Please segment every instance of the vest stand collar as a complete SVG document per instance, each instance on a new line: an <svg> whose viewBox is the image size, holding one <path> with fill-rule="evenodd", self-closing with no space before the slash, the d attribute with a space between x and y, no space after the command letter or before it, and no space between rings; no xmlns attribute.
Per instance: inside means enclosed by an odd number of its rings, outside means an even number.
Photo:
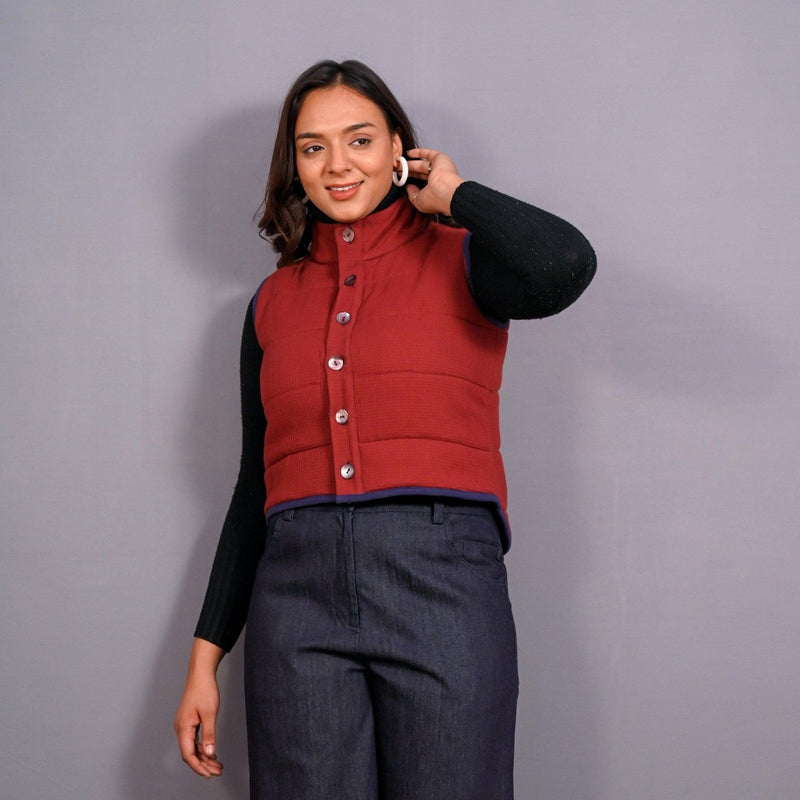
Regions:
<svg viewBox="0 0 800 800"><path fill-rule="evenodd" d="M312 223L312 241L310 251L310 259L319 263L329 263L337 261L342 243L351 246L365 260L382 256L421 234L430 222L430 218L420 214L414 209L407 197L400 197L382 210L377 210L366 217L353 223L327 222L316 220Z"/></svg>

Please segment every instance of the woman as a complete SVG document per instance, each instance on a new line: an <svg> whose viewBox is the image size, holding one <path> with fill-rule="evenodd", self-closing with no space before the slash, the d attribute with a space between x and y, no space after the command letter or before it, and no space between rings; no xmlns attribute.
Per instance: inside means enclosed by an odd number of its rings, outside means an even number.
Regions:
<svg viewBox="0 0 800 800"><path fill-rule="evenodd" d="M261 285L246 313L241 354L243 449L239 478L221 536L175 723L183 759L205 778L222 774L216 754L217 666L248 620L244 667L252 798L427 800L506 800L513 795L512 769L517 682L515 634L502 558L509 545L505 481L499 449L498 396L509 319L542 317L559 312L580 296L595 272L594 252L579 231L553 215L462 178L446 154L419 146L404 110L378 76L358 61L323 61L301 74L286 97L279 125L260 226L279 254L278 270Z"/></svg>

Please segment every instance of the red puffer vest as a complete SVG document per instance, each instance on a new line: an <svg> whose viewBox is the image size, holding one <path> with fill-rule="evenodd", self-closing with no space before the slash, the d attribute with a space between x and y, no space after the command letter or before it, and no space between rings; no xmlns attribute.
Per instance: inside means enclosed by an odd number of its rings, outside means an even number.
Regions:
<svg viewBox="0 0 800 800"><path fill-rule="evenodd" d="M495 503L506 527L506 483L499 447L499 391L508 327L488 320L478 308L467 285L466 231L429 223L402 198L385 209L352 224L314 222L312 253L298 264L279 269L263 283L254 303L255 329L262 349L261 392L267 423L264 452L268 515L289 507L325 502L349 503L402 495L429 495Z"/></svg>

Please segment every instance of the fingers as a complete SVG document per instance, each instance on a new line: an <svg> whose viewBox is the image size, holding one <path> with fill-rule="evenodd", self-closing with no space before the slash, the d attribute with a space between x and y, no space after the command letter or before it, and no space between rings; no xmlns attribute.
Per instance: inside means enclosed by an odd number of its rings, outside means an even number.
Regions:
<svg viewBox="0 0 800 800"><path fill-rule="evenodd" d="M196 741L195 751L197 760L202 769L207 773L207 777L222 775L223 765L219 760L216 753L215 746L204 741L206 737L204 735L201 741Z"/></svg>
<svg viewBox="0 0 800 800"><path fill-rule="evenodd" d="M409 171L417 178L423 177L435 170L439 171L442 170L457 174L457 170L455 164L446 154L439 151L428 148L414 148L406 152L409 162Z"/></svg>
<svg viewBox="0 0 800 800"><path fill-rule="evenodd" d="M204 777L211 777L211 772L199 759L196 746L196 739L199 722L199 718L195 721L178 717L175 722L175 730L178 740L182 760L194 771Z"/></svg>
<svg viewBox="0 0 800 800"><path fill-rule="evenodd" d="M427 181L434 167L433 156L435 151L425 150L424 152L428 153L428 156L422 156L422 149L416 149L408 152L409 177L419 181L420 180Z"/></svg>
<svg viewBox="0 0 800 800"><path fill-rule="evenodd" d="M436 177L435 173L431 173L431 180L422 188L413 184L407 184L408 197L412 204L419 212L427 214L438 214L451 215L451 203L454 192L463 181L457 173L445 173Z"/></svg>
<svg viewBox="0 0 800 800"><path fill-rule="evenodd" d="M433 161L434 157L438 154L438 151L428 148L415 148L407 151L407 156L412 159L423 159L427 161Z"/></svg>
<svg viewBox="0 0 800 800"><path fill-rule="evenodd" d="M215 745L204 744L198 738L198 727L189 725L179 728L176 724L176 730L182 759L192 770L203 777L208 778L222 774L223 764L219 761L215 751Z"/></svg>
<svg viewBox="0 0 800 800"><path fill-rule="evenodd" d="M201 725L201 736L198 745L198 750L202 755L206 761L216 760L216 742L215 733L216 715L207 715L202 718Z"/></svg>
<svg viewBox="0 0 800 800"><path fill-rule="evenodd" d="M424 201L425 198L421 197L421 196L425 190L417 186L410 184L406 186L409 199L413 206L419 211L423 213L428 213Z"/></svg>
<svg viewBox="0 0 800 800"><path fill-rule="evenodd" d="M409 176L417 180L427 181L433 169L433 158L437 155L436 151L426 148L414 148L407 151L409 170ZM429 192L426 187L422 187L409 183L407 189L409 199L416 209L423 213L435 213L427 201Z"/></svg>
<svg viewBox="0 0 800 800"><path fill-rule="evenodd" d="M202 714L197 711L185 712L181 709L176 717L174 726L179 745L182 760L196 773L206 778L222 775L223 766L216 754L215 729L215 714Z"/></svg>
<svg viewBox="0 0 800 800"><path fill-rule="evenodd" d="M430 160L422 158L414 159L408 158L409 176L419 180L427 180L433 168L433 164Z"/></svg>

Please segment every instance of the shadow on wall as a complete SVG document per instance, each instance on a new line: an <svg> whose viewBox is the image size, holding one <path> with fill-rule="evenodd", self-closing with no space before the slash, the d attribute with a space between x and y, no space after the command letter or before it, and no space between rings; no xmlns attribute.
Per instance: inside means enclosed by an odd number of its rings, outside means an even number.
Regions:
<svg viewBox="0 0 800 800"><path fill-rule="evenodd" d="M275 255L269 245L259 237L253 218L262 202L280 109L275 104L247 109L220 120L174 156L175 203L178 209L174 233L177 248L186 258L196 276L212 281L229 294L232 287L240 287L243 292L252 295L259 283L274 267Z"/></svg>
<svg viewBox="0 0 800 800"><path fill-rule="evenodd" d="M220 667L221 710L218 725L219 752L226 769L223 778L204 781L181 762L171 723L183 688L194 627L200 610L222 521L235 483L241 439L239 408L238 356L242 325L249 298L274 265L274 255L268 244L260 239L252 218L261 201L278 112L275 107L264 106L232 115L206 130L175 156L176 249L212 294L219 295L216 313L205 328L203 341L199 343L194 385L187 389L184 426L179 435L185 451L180 454L194 501L207 515L201 531L189 533L184 578L175 591L175 602L143 694L147 704L132 725L123 778L124 798L241 798L249 794L242 678L243 644L241 640Z"/></svg>

